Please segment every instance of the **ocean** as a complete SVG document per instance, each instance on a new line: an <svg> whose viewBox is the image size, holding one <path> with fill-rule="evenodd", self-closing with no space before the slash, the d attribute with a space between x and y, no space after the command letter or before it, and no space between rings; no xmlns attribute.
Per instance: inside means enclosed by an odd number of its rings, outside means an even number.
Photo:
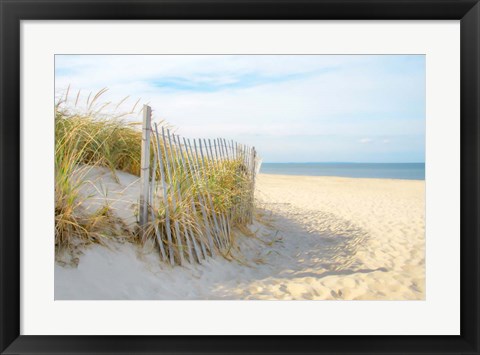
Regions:
<svg viewBox="0 0 480 355"><path fill-rule="evenodd" d="M425 180L425 163L262 163L260 173L269 174L292 175L317 176L336 176L341 177L364 178L396 179L419 180Z"/></svg>

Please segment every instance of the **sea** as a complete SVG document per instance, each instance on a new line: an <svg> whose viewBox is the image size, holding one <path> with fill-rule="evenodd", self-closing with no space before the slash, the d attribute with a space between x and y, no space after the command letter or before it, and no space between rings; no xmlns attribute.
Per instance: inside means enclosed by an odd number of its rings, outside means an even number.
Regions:
<svg viewBox="0 0 480 355"><path fill-rule="evenodd" d="M260 173L267 174L293 175L314 176L332 176L358 178L402 179L411 180L425 180L425 163L262 163Z"/></svg>

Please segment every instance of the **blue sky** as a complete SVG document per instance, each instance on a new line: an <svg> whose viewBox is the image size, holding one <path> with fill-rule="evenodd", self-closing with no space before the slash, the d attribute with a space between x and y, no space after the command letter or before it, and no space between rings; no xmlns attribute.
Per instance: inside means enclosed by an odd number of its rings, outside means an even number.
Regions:
<svg viewBox="0 0 480 355"><path fill-rule="evenodd" d="M128 109L138 100L152 106L154 119L166 121L176 128L177 133L187 137L209 138L222 137L255 146L265 162L425 162L425 57L421 55L264 55L258 56L226 55L57 55L55 59L56 90L59 94L69 86L75 94L80 90L80 104L85 103L88 94L106 87L110 90L102 96L102 101L111 102L112 111L123 98L128 97L117 110ZM131 120L139 120L140 116L132 116Z"/></svg>

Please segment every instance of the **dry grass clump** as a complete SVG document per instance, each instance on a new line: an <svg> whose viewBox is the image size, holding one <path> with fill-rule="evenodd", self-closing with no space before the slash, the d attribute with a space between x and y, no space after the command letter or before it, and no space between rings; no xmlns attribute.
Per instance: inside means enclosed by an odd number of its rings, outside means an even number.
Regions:
<svg viewBox="0 0 480 355"><path fill-rule="evenodd" d="M101 208L92 215L86 215L82 206L83 198L80 194L80 190L83 183L82 178L90 167L78 167L78 158L77 153L70 151L65 144L59 144L56 148L55 167L55 245L60 248L62 247L69 249L80 241L87 242L99 242L100 233L104 232L109 229L110 215L108 207Z"/></svg>
<svg viewBox="0 0 480 355"><path fill-rule="evenodd" d="M138 175L140 167L141 132L131 123L123 120L123 114L109 119L98 109L93 110L96 101L105 90L101 90L92 100L88 99L88 108L82 112L75 109L78 102L78 95L74 105L68 102L68 89L67 93L58 100L55 106L55 243L56 249L70 249L79 243L101 243L103 237L117 235L119 221L113 215L109 207L104 206L93 213L87 214L84 207L89 197L81 193L82 188L86 183L86 177L89 171L95 167L106 166L114 172L120 170Z"/></svg>
<svg viewBox="0 0 480 355"><path fill-rule="evenodd" d="M55 107L55 124L56 142L73 138L75 142L73 149L78 153L79 163L109 167L112 171L119 170L136 175L140 174L141 139L140 122L128 122L124 117L133 113L137 105L134 106L130 112L114 115L107 115L98 110L87 109L82 113L69 106L67 100L60 100ZM98 100L100 96L96 95L93 100ZM88 107L92 107L94 101ZM103 109L108 106L102 105Z"/></svg>

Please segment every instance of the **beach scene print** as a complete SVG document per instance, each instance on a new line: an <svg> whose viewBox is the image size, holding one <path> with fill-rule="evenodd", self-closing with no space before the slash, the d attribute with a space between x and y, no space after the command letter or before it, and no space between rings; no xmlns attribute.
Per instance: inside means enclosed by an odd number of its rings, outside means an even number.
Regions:
<svg viewBox="0 0 480 355"><path fill-rule="evenodd" d="M405 301L426 299L425 278L425 55L55 55L55 135L55 221L54 244L55 300L228 300Z"/></svg>

